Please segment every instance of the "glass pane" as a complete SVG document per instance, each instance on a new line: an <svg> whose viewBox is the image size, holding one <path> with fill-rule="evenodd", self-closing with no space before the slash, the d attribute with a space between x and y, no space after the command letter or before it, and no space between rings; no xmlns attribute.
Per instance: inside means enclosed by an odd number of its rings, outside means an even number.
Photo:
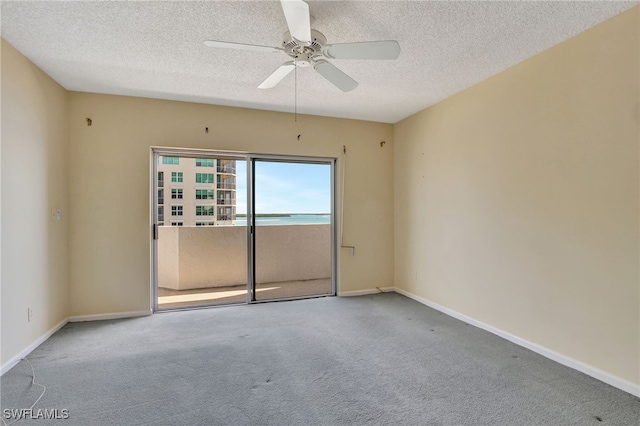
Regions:
<svg viewBox="0 0 640 426"><path fill-rule="evenodd" d="M331 229L331 166L327 164L257 161L255 165L255 214L256 218L255 241L255 260L256 300L260 300L332 294Z"/></svg>
<svg viewBox="0 0 640 426"><path fill-rule="evenodd" d="M236 184L246 189L246 161L217 158L200 158L176 157L172 164L158 164L159 173L173 171L171 182L165 181L164 185L174 197L164 199L165 205L172 214L176 212L172 226L158 227L159 237L157 241L158 257L158 309L170 309L247 302L247 244L246 221L237 221L234 212L239 206L235 204L219 204L214 195L217 180L221 179L215 165L233 164L233 170L244 170L244 172L225 173L224 178L233 181L233 200L241 199L235 193ZM218 207L233 207L232 214L219 217L216 213ZM202 172L202 167L214 167L207 170L214 173L196 173L196 169Z"/></svg>

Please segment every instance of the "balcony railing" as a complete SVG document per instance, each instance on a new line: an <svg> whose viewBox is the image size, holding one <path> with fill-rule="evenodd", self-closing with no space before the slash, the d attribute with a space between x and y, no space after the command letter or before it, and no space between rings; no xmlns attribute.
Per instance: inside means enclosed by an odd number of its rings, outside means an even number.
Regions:
<svg viewBox="0 0 640 426"><path fill-rule="evenodd" d="M178 290L245 285L247 281L247 259L246 226L199 226L171 227L159 227L158 250L158 286ZM268 283L327 278L331 277L331 225L327 224L260 226L256 233L256 282Z"/></svg>
<svg viewBox="0 0 640 426"><path fill-rule="evenodd" d="M236 167L234 166L230 166L227 165L223 166L219 166L217 167L217 171L218 173L235 174L236 172Z"/></svg>
<svg viewBox="0 0 640 426"><path fill-rule="evenodd" d="M217 189L236 189L236 185L235 183L231 183L219 181L217 184Z"/></svg>

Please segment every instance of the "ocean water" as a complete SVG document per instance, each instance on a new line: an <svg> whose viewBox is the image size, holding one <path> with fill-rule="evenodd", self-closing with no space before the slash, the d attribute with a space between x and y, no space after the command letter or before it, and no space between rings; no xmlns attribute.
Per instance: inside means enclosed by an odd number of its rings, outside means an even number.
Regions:
<svg viewBox="0 0 640 426"><path fill-rule="evenodd" d="M330 214L315 215L299 214L300 215L292 214L291 215L260 217L256 218L256 226L265 225L284 225L307 224L329 224L331 219ZM236 219L236 226L246 226L246 217L240 217Z"/></svg>

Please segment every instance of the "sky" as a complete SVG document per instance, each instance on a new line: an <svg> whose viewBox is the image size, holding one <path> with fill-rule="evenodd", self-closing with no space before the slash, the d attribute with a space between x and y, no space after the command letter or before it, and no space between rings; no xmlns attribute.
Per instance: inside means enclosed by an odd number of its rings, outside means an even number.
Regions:
<svg viewBox="0 0 640 426"><path fill-rule="evenodd" d="M256 214L275 213L330 213L331 206L330 197L331 190L330 165L326 164L311 164L256 161L255 181L256 185ZM237 161L236 166L236 198L237 213L246 214L246 196L247 192L246 177L246 161Z"/></svg>

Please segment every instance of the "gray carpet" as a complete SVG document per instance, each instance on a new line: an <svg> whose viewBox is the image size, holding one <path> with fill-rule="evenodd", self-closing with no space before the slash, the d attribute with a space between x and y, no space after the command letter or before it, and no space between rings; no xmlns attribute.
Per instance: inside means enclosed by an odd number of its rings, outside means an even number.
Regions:
<svg viewBox="0 0 640 426"><path fill-rule="evenodd" d="M158 314L144 318L68 324L30 355L39 382L47 386L46 394L34 408L69 409L68 420L21 420L18 425L328 425L640 425L640 399L397 294L391 293L350 298L327 298ZM31 369L23 361L1 378L1 408L28 408L42 391L31 383Z"/></svg>

